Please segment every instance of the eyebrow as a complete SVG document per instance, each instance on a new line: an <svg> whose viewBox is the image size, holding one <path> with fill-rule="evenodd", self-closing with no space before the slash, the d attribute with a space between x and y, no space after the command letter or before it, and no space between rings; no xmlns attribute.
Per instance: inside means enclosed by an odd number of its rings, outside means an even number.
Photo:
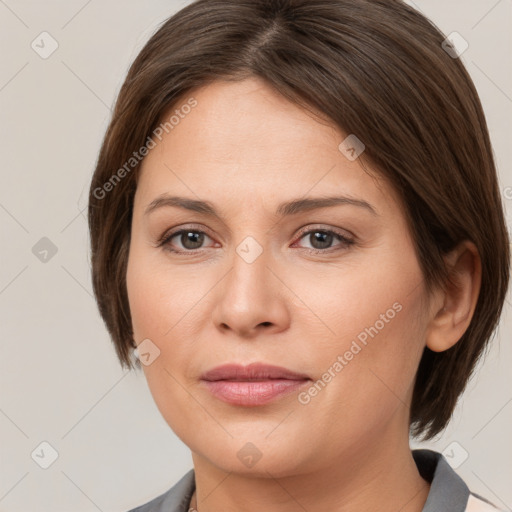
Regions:
<svg viewBox="0 0 512 512"><path fill-rule="evenodd" d="M330 196L328 197L306 198L291 200L280 204L276 210L276 214L283 217L292 215L311 210L342 205L350 205L360 207L365 209L374 215L379 215L374 207L366 201L350 197L342 196ZM145 210L145 216L157 209L164 207L177 207L209 216L215 217L221 220L221 216L210 202L188 198L163 194L152 201Z"/></svg>

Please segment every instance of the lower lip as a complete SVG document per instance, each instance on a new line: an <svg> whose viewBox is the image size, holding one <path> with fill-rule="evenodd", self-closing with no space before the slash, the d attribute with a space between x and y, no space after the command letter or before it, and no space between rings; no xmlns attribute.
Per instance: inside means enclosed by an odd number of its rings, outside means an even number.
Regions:
<svg viewBox="0 0 512 512"><path fill-rule="evenodd" d="M263 405L299 389L310 381L308 380L272 379L273 380L255 381L230 381L226 380L212 381L203 381L212 394L222 401L236 405L245 406L254 406Z"/></svg>

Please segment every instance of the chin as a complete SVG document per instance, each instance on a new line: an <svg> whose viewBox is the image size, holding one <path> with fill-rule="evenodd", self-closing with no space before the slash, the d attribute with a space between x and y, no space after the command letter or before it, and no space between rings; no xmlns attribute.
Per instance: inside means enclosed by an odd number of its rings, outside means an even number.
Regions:
<svg viewBox="0 0 512 512"><path fill-rule="evenodd" d="M296 444L283 444L283 439L276 436L275 440L267 439L268 432L260 437L253 435L246 435L223 440L217 438L211 439L208 445L204 446L204 437L199 440L197 445L193 443L187 443L191 450L222 471L261 478L282 477L303 473L300 469L308 467L307 455L299 453ZM224 437L230 437L226 433Z"/></svg>

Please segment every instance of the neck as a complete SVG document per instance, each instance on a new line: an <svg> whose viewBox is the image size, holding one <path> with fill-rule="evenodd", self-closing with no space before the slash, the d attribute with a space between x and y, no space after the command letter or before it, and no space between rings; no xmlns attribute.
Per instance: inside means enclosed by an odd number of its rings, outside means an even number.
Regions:
<svg viewBox="0 0 512 512"><path fill-rule="evenodd" d="M374 443L363 442L365 448L358 447L335 458L331 465L318 470L299 473L299 469L284 477L274 478L267 472L268 477L225 472L197 453L193 452L196 488L191 504L192 512L212 512L220 510L224 512L254 512L264 510L270 512L295 512L299 510L317 511L328 510L339 512L365 512L369 510L378 510L382 512L421 512L429 492L429 485L420 476L410 450L408 432L405 436L393 437L379 436Z"/></svg>

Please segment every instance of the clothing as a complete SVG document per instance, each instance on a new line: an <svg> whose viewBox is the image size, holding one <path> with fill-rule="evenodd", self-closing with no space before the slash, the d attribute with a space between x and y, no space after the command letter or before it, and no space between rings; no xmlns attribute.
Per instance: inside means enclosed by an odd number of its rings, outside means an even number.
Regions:
<svg viewBox="0 0 512 512"><path fill-rule="evenodd" d="M442 454L429 450L412 450L413 457L418 468L420 475L431 484L430 490L422 512L499 512L497 508L481 497L470 492L463 480L455 473ZM194 469L187 473L169 490L147 503L129 511L130 512L189 512L190 501L195 488Z"/></svg>

